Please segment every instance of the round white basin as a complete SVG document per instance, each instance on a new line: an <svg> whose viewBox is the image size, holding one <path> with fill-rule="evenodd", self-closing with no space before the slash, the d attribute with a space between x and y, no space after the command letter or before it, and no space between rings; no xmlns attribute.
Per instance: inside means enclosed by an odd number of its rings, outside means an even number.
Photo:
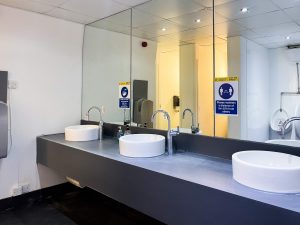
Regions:
<svg viewBox="0 0 300 225"><path fill-rule="evenodd" d="M165 153L165 137L160 135L150 134L130 134L132 135L128 135L122 136L119 140L119 144L120 154L129 157L153 157L161 155Z"/></svg>
<svg viewBox="0 0 300 225"><path fill-rule="evenodd" d="M279 193L300 193L300 157L288 154L275 152L252 150L254 151L245 151L234 153L232 156L233 174L233 178L238 182L244 185L260 190Z"/></svg>
<svg viewBox="0 0 300 225"><path fill-rule="evenodd" d="M274 144L285 145L295 147L300 147L300 142L299 140L295 140L281 139L276 139L272 140L269 140L265 142L267 143Z"/></svg>
<svg viewBox="0 0 300 225"><path fill-rule="evenodd" d="M65 128L65 140L70 141L86 141L97 140L99 137L99 126L95 125L78 125L74 126L70 126Z"/></svg>

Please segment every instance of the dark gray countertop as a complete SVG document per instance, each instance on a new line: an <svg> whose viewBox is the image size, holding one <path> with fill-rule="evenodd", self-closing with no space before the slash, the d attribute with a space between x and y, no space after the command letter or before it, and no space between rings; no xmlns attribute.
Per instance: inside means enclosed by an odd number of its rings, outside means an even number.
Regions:
<svg viewBox="0 0 300 225"><path fill-rule="evenodd" d="M119 154L118 139L107 137L101 142L97 141L81 142L73 142L65 141L64 134L56 134L39 137L40 138L81 150L95 155L107 158L142 168L170 176L187 181L205 186L236 195L293 211L300 213L300 194L278 194L265 192L249 188L238 183L232 178L232 170L231 161L192 153L178 153L172 156L164 155L158 157L148 158L133 158L125 157Z"/></svg>

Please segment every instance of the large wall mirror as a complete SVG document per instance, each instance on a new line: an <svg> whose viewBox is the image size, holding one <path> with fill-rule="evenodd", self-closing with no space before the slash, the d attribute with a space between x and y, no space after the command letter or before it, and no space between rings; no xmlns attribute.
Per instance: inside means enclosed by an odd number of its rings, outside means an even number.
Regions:
<svg viewBox="0 0 300 225"><path fill-rule="evenodd" d="M108 122L121 123L130 119L132 125L160 129L167 129L167 122L159 115L152 124L150 117L156 109L164 109L170 114L172 128L179 126L182 132L192 133L192 123L200 128L198 134L205 135L264 142L283 137L287 140L300 138L300 122L294 121L287 124L289 118L300 116L300 108L299 69L297 64L300 60L300 13L300 1L261 0L184 0L152 0L128 10L86 26L84 43L83 88L82 118L85 114L92 105L105 106L104 120ZM215 100L224 93L232 94L231 89L219 88L215 79L227 81L237 76L238 87L234 90L238 100L236 115L227 113L214 114L218 106ZM118 82L131 81L131 109L120 109L118 105ZM278 140L281 145L291 143ZM285 120L284 136L281 131ZM91 116L97 121L97 113Z"/></svg>
<svg viewBox="0 0 300 225"><path fill-rule="evenodd" d="M103 107L103 118L106 122L123 124L126 121L130 121L130 108L119 108L119 84L122 83L130 82L131 66L131 10L127 10L122 12L95 22L85 26L84 42L83 47L83 70L82 103L82 119L87 119L88 116L90 120L99 121L99 113L95 110L88 111L92 106Z"/></svg>

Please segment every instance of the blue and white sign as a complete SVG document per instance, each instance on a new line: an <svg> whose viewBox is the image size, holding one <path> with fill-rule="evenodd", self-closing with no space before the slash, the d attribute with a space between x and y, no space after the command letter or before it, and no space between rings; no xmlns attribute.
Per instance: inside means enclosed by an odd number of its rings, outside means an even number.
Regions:
<svg viewBox="0 0 300 225"><path fill-rule="evenodd" d="M129 109L130 107L130 82L120 82L119 85L119 108L125 109Z"/></svg>
<svg viewBox="0 0 300 225"><path fill-rule="evenodd" d="M221 78L215 78L215 113L218 114L232 116L237 116L238 114L238 77L225 77Z"/></svg>

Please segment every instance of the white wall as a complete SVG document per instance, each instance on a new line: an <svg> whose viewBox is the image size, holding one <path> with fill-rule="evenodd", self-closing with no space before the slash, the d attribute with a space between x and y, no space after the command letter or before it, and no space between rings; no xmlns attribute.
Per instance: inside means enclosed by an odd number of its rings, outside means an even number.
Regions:
<svg viewBox="0 0 300 225"><path fill-rule="evenodd" d="M239 117L230 117L229 122L229 126L228 137L233 138L244 139L256 141L265 141L269 139L269 79L270 81L269 72L269 57L267 49L251 41L241 37L233 37L228 39L228 72L229 76L239 75Z"/></svg>
<svg viewBox="0 0 300 225"><path fill-rule="evenodd" d="M247 139L254 141L261 141L263 142L269 139L269 96L270 80L270 76L269 67L270 69L268 49L265 48L251 41L247 40Z"/></svg>
<svg viewBox="0 0 300 225"><path fill-rule="evenodd" d="M105 113L103 117L104 121L113 122L120 122L124 120L123 110L118 108L119 94L118 82L130 81L130 36L123 34L93 27L88 26L85 30L83 68L83 90L82 117L84 118L87 111L93 105L105 107ZM137 79L148 80L148 99L152 100L155 104L155 71L156 49L156 43L148 40L148 48L141 48L141 39L133 37L132 42L132 80ZM99 120L99 115L95 112L91 112L91 120ZM129 116L127 112L127 120Z"/></svg>
<svg viewBox="0 0 300 225"><path fill-rule="evenodd" d="M83 32L83 26L78 24L16 9L0 6L0 69L9 71L9 80L15 80L18 84L17 89L11 91L12 127L13 144L6 159L0 159L0 199L10 196L11 187L20 183L29 182L32 190L49 185L53 185L63 180L44 167L37 171L36 158L36 135L47 134L63 132L65 126L79 123L80 118L81 100L81 70L82 66L81 55ZM42 178L40 184L39 174Z"/></svg>

